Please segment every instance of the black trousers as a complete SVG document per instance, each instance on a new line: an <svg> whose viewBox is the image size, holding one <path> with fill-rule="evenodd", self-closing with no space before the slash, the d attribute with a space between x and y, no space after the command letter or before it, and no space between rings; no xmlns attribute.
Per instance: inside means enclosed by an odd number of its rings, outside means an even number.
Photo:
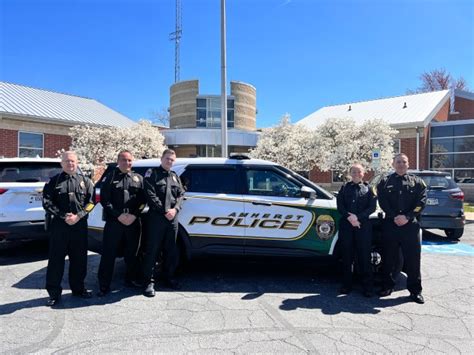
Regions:
<svg viewBox="0 0 474 355"><path fill-rule="evenodd" d="M419 233L420 227L418 223L411 221L399 228L393 221L385 220L383 226L382 248L383 260L382 268L383 286L386 289L394 287L395 281L392 274L399 255L399 247L401 249L404 260L404 264L407 275L407 289L412 293L418 293L422 292L420 267L421 247L421 242Z"/></svg>
<svg viewBox="0 0 474 355"><path fill-rule="evenodd" d="M169 221L164 215L158 214L150 211L148 215L147 226L147 235L146 250L144 260L144 270L143 268L144 283L147 284L153 281L154 266L160 254L163 253L164 268L163 269L165 277L169 279L173 278L178 264L178 251L176 242L178 229L178 216L176 215L173 221Z"/></svg>
<svg viewBox="0 0 474 355"><path fill-rule="evenodd" d="M372 226L369 220L362 221L361 228L353 227L347 220L341 220L339 227L339 239L342 255L343 277L342 281L343 287L350 288L352 287L352 266L356 255L361 276L362 287L367 290L371 290L373 286L373 280L371 264L370 265L372 242Z"/></svg>
<svg viewBox="0 0 474 355"><path fill-rule="evenodd" d="M101 290L108 290L112 281L116 257L119 251L123 248L126 271L125 279L131 281L137 279L138 263L137 252L140 240L140 231L141 227L138 219L129 226L125 226L117 220L110 220L105 223L103 235L103 249L98 272L99 286Z"/></svg>
<svg viewBox="0 0 474 355"><path fill-rule="evenodd" d="M49 243L49 257L46 278L46 288L50 297L55 298L59 298L62 292L61 282L64 274L65 256L69 255L69 282L70 288L73 293L82 293L84 289L84 282L87 272L87 219L82 219L71 227L62 220L58 218L54 218L51 224L51 231Z"/></svg>

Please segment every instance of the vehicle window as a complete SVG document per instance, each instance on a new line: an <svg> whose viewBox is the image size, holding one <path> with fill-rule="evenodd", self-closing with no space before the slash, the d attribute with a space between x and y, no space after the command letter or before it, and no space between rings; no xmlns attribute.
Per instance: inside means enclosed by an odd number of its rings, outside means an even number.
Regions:
<svg viewBox="0 0 474 355"><path fill-rule="evenodd" d="M294 178L299 181L299 183L303 186L307 186L312 188L316 191L317 199L333 199L334 197L331 193L327 191L320 186L311 181L307 178L297 173L282 166L275 166L276 169L280 171L284 174L290 175Z"/></svg>
<svg viewBox="0 0 474 355"><path fill-rule="evenodd" d="M424 181L429 189L450 189L455 188L458 186L456 184L450 176L428 175L424 175L420 176Z"/></svg>
<svg viewBox="0 0 474 355"><path fill-rule="evenodd" d="M237 175L235 168L204 167L195 167L191 168L187 168L185 172L180 177L183 184L187 192L219 193L234 194L239 194L238 188Z"/></svg>
<svg viewBox="0 0 474 355"><path fill-rule="evenodd" d="M246 181L248 194L256 195L288 197L301 197L301 188L296 182L272 170L258 169L248 169L246 172Z"/></svg>
<svg viewBox="0 0 474 355"><path fill-rule="evenodd" d="M61 172L61 167L59 162L44 163L26 162L9 162L9 163L0 163L0 182L48 182L51 177Z"/></svg>

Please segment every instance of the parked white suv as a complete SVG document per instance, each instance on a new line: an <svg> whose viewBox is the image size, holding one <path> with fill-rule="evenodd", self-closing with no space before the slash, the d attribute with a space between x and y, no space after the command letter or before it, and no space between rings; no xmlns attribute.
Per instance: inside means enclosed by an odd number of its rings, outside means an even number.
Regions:
<svg viewBox="0 0 474 355"><path fill-rule="evenodd" d="M222 158L178 158L172 168L180 177L186 190L182 209L179 214L179 225L178 242L182 253L187 257L212 254L227 255L265 255L305 257L326 256L333 254L337 239L337 228L339 216L334 196L300 175L274 163L240 156L228 159ZM89 215L89 249L100 252L102 240L102 207L99 203ZM160 159L137 160L133 164L133 171L145 176L146 171L160 165ZM96 185L96 199L100 199L100 188L103 177ZM143 220L145 224L147 219L145 213ZM110 165L108 170L113 169L115 165Z"/></svg>
<svg viewBox="0 0 474 355"><path fill-rule="evenodd" d="M61 171L60 159L48 158L2 158L0 161L0 248L12 245L21 241L37 239L46 239L47 235L44 229L44 225L45 213L42 206L42 193L44 185L50 178Z"/></svg>

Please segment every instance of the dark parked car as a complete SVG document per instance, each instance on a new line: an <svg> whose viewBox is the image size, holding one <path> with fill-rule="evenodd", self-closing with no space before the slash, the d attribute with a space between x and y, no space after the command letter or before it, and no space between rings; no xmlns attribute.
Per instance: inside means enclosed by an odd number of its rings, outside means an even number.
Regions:
<svg viewBox="0 0 474 355"><path fill-rule="evenodd" d="M447 237L453 240L458 240L462 236L464 231L465 219L463 207L464 195L463 191L458 187L456 183L451 177L449 173L438 171L420 170L411 170L407 172L416 175L422 178L427 186L427 202L420 218L420 224L423 229L440 229L444 230ZM375 185L379 182L383 175L377 175L370 181L371 185Z"/></svg>

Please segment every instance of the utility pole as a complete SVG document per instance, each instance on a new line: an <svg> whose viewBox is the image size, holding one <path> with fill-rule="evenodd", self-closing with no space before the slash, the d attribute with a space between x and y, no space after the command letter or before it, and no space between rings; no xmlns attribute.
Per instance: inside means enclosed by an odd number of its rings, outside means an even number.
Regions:
<svg viewBox="0 0 474 355"><path fill-rule="evenodd" d="M226 83L227 79L226 68L226 21L225 0L221 0L221 131L222 157L227 158L228 156L227 129L227 104Z"/></svg>
<svg viewBox="0 0 474 355"><path fill-rule="evenodd" d="M169 33L169 39L175 42L175 83L180 81L180 40L182 36L182 26L181 9L182 11L181 4L181 0L176 0L176 23L175 32Z"/></svg>

